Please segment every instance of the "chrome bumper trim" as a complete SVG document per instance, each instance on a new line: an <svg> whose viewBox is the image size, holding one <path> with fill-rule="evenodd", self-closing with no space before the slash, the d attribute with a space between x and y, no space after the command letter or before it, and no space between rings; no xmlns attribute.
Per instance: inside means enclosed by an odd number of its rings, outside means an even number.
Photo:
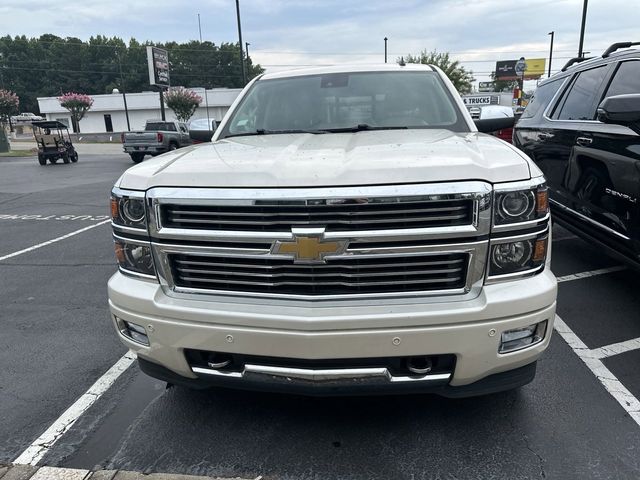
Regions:
<svg viewBox="0 0 640 480"><path fill-rule="evenodd" d="M293 380L316 382L327 382L368 380L379 381L386 383L420 383L447 384L451 377L451 373L431 374L416 376L393 376L386 367L338 369L308 369L246 364L242 372L228 372L200 367L192 367L192 373L222 377L242 379L252 376L260 376L277 377L288 381Z"/></svg>

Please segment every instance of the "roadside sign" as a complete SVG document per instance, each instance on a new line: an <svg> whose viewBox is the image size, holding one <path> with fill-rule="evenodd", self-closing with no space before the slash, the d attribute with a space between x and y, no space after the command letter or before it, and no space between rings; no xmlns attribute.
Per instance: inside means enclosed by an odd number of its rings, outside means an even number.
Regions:
<svg viewBox="0 0 640 480"><path fill-rule="evenodd" d="M499 96L491 95L468 95L466 96L462 96L462 100L467 107L474 106L496 105L499 104Z"/></svg>
<svg viewBox="0 0 640 480"><path fill-rule="evenodd" d="M495 87L495 86L494 82L479 82L479 86L478 88L479 92L493 92Z"/></svg>
<svg viewBox="0 0 640 480"><path fill-rule="evenodd" d="M147 46L147 55L149 74L149 81L151 85L162 87L169 87L170 85L169 65L168 52L166 50L151 46Z"/></svg>
<svg viewBox="0 0 640 480"><path fill-rule="evenodd" d="M544 58L526 59L522 58L519 60L497 61L495 71L497 80L517 80L522 77L522 70L519 68L524 64L524 79L538 79L545 73L546 59Z"/></svg>

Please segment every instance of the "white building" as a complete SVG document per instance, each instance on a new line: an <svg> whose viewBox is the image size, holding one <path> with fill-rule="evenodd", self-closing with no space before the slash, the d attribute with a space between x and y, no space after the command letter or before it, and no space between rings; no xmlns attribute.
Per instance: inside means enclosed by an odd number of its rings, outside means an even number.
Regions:
<svg viewBox="0 0 640 480"><path fill-rule="evenodd" d="M80 132L85 133L98 133L127 131L127 123L123 96L120 92L111 94L91 95L94 100L93 106L80 122ZM219 122L242 90L236 89L219 88L206 90L206 96L204 87L190 89L203 98L202 102L191 119L208 118ZM131 130L142 130L147 119L161 119L159 92L142 92L140 93L126 93L126 100ZM37 99L41 114L48 120L57 120L71 127L71 117L69 112L60 105L56 97L42 97ZM176 120L173 112L165 106L165 112L167 120Z"/></svg>

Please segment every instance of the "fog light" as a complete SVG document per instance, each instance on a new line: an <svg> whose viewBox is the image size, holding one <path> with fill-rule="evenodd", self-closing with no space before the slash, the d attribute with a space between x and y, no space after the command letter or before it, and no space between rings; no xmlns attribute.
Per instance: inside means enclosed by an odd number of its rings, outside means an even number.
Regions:
<svg viewBox="0 0 640 480"><path fill-rule="evenodd" d="M540 343L544 338L547 326L547 320L528 326L510 330L503 332L501 336L501 340L499 348L499 353L507 353L519 350Z"/></svg>
<svg viewBox="0 0 640 480"><path fill-rule="evenodd" d="M119 318L120 317L115 317L118 328L122 335L135 342L147 346L151 345L150 344L145 328L141 326L131 322L125 321Z"/></svg>

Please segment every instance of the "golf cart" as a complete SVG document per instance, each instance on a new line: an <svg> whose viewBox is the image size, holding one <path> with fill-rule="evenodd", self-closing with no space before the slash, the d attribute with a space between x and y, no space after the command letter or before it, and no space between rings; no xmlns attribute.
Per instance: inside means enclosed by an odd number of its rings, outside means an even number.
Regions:
<svg viewBox="0 0 640 480"><path fill-rule="evenodd" d="M61 122L55 121L34 121L32 123L35 140L38 146L38 160L41 166L46 165L47 160L53 165L58 159L62 159L65 164L78 161L78 155L72 143L67 126Z"/></svg>

